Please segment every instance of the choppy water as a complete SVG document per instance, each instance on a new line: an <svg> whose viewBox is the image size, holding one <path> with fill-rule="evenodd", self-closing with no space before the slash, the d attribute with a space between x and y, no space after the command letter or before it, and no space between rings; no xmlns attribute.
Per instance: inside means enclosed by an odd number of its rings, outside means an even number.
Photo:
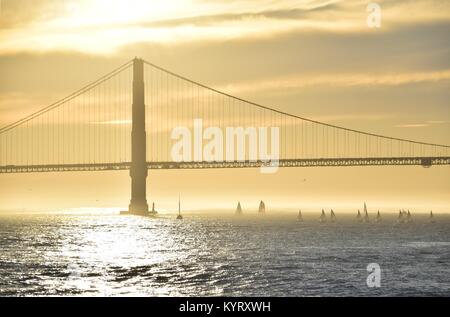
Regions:
<svg viewBox="0 0 450 317"><path fill-rule="evenodd" d="M188 215L182 222L169 217L157 219L115 215L18 214L0 216L0 295L171 295L256 296L391 295L398 296L421 295L439 295L450 296L450 216L437 216L436 223L427 223L425 217L417 217L413 224L394 226L394 218L386 219L380 224L356 224L352 218L340 218L337 224L320 224L315 216L301 224L296 221L295 216L234 218L234 217ZM367 264L379 263L381 271L381 288L367 288Z"/></svg>

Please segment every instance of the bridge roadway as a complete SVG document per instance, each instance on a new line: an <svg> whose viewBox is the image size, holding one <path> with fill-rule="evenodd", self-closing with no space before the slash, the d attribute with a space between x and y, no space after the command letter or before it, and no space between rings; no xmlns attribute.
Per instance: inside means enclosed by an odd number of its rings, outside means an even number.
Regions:
<svg viewBox="0 0 450 317"><path fill-rule="evenodd" d="M434 165L450 165L450 157L387 157L385 158L373 157L367 158L328 158L306 159L281 159L278 163L278 167L339 167L362 166L397 166L401 165L430 167ZM103 171L126 170L130 169L131 162L122 162L120 163L100 163L78 164L59 164L37 165L16 165L0 166L0 173L26 173L49 172L99 171ZM147 162L147 167L149 170L160 169L201 169L224 168L258 168L264 166L271 166L266 163L268 162L256 161L208 162Z"/></svg>

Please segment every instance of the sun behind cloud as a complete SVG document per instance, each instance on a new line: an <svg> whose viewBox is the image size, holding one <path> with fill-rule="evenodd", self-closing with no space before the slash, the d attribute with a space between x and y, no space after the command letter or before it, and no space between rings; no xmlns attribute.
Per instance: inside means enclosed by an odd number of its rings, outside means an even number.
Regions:
<svg viewBox="0 0 450 317"><path fill-rule="evenodd" d="M305 32L319 31L328 32L370 32L366 25L366 4L358 1L282 1L276 2L264 0L258 1L257 7L253 1L215 1L211 2L180 0L165 1L161 0L146 1L142 0L123 1L119 0L73 0L61 1L45 0L33 1L34 5L28 13L21 12L30 5L20 1L3 0L3 17L0 21L0 53L28 52L71 51L94 54L112 54L124 46L136 43L149 43L178 44L191 41L209 41L270 36L295 30ZM438 3L424 11L424 0L406 5L398 1L388 2L380 1L383 8L383 31L388 30L394 25L412 21L441 20L448 20L449 16L446 5Z"/></svg>

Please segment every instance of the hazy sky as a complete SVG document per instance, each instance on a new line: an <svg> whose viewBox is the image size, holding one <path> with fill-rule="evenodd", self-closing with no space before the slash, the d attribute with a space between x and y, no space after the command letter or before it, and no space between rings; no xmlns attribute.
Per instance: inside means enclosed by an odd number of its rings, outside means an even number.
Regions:
<svg viewBox="0 0 450 317"><path fill-rule="evenodd" d="M137 55L188 77L245 98L313 119L366 131L429 142L450 144L450 1L405 0L375 1L381 6L381 28L369 28L366 22L368 1L290 1L240 0L192 1L176 0L152 1L76 0L0 0L0 127L18 119L64 96ZM176 208L178 193L182 193L187 208L218 206L233 209L238 199L244 202L243 207L257 208L258 200L265 199L268 206L308 208L359 206L366 200L372 208L396 209L401 207L422 210L450 211L450 167L425 169L418 167L339 168L285 169L274 175L261 175L258 170L178 171L149 172L148 200L157 201L162 208ZM99 173L0 175L0 209L17 208L63 208L96 206L125 207L129 199L129 178L127 172Z"/></svg>

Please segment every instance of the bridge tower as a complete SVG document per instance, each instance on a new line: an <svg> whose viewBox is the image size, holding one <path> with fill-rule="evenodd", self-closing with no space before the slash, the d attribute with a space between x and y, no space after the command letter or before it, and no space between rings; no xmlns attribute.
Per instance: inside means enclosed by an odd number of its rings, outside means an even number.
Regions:
<svg viewBox="0 0 450 317"><path fill-rule="evenodd" d="M132 119L131 166L130 170L131 182L131 200L127 214L144 215L148 215L149 213L146 197L146 180L148 175L146 157L146 141L145 118L145 103L144 68L144 64L142 59L135 58L133 62L133 94L132 115Z"/></svg>

